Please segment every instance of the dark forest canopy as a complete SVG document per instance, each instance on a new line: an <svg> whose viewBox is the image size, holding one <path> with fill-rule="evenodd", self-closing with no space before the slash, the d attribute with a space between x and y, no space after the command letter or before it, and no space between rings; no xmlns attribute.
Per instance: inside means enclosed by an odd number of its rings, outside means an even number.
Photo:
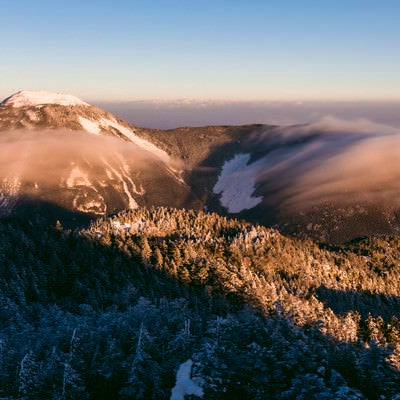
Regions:
<svg viewBox="0 0 400 400"><path fill-rule="evenodd" d="M327 399L392 398L400 392L400 239L396 237L367 238L335 247L283 236L278 231L211 214L166 208L144 209L140 208L95 222L90 228L75 231L65 230L62 226L46 227L14 219L0 220L0 397L8 399L170 399L177 369L188 359L193 360L192 377L203 389L205 399L281 399L316 398Z"/></svg>

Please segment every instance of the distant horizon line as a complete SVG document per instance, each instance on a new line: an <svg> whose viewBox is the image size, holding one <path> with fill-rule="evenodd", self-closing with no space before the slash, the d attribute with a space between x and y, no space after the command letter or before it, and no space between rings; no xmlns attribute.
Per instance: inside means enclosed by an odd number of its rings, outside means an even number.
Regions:
<svg viewBox="0 0 400 400"><path fill-rule="evenodd" d="M159 105L170 104L188 105L209 104L219 104L223 105L230 104L276 104L287 103L299 105L303 103L381 103L400 103L400 96L396 97L358 97L356 96L350 97L285 97L255 98L237 98L207 97L176 97L172 98L154 97L150 98L144 97L128 98L125 96L122 98L107 98L107 95L101 96L92 96L83 94L76 93L72 90L63 90L29 89L23 88L4 95L0 99L1 101L20 91L44 91L67 94L75 96L90 103L111 103L116 104L139 103Z"/></svg>
<svg viewBox="0 0 400 400"><path fill-rule="evenodd" d="M340 98L290 99L233 99L211 98L178 98L164 99L158 98L146 99L146 98L115 100L97 98L95 99L82 96L87 102L111 103L116 104L139 103L151 104L158 105L169 104L173 103L181 105L213 104L219 104L223 105L228 104L274 104L289 103L298 105L302 105L304 103L400 103L400 98L378 98L374 99L370 98Z"/></svg>

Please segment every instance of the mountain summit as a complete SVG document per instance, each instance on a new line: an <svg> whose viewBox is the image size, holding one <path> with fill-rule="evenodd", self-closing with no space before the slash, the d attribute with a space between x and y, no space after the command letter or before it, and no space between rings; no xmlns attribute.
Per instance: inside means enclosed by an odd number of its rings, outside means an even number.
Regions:
<svg viewBox="0 0 400 400"><path fill-rule="evenodd" d="M114 115L87 103L74 96L57 92L37 91L21 91L8 97L0 103L0 131L20 129L55 129L81 131L96 135L106 135L118 138L135 144L144 150L150 152L165 163L171 162L170 158L166 152L156 146L148 140L143 139L140 135L141 130L131 125Z"/></svg>
<svg viewBox="0 0 400 400"><path fill-rule="evenodd" d="M38 91L30 91L24 90L16 93L3 100L0 104L7 105L11 105L14 107L23 107L38 106L46 104L54 104L66 106L71 106L80 105L89 106L89 104L84 102L78 98L72 95L66 94L60 92Z"/></svg>

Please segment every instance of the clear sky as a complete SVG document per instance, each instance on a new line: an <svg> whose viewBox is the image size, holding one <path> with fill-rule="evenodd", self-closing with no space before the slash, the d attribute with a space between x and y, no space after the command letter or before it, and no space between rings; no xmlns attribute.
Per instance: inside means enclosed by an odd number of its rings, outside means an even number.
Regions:
<svg viewBox="0 0 400 400"><path fill-rule="evenodd" d="M0 95L4 97L21 89L40 89L60 91L74 94L86 100L101 100L120 101L144 99L200 99L261 100L356 99L391 100L400 98L400 0L337 0L333 1L289 0L134 0L90 1L0 0Z"/></svg>

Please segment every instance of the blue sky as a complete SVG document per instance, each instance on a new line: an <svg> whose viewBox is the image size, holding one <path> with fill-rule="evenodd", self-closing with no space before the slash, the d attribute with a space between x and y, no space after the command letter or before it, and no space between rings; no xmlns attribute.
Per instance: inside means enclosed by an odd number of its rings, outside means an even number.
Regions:
<svg viewBox="0 0 400 400"><path fill-rule="evenodd" d="M0 51L0 95L4 97L20 89L39 89L63 91L74 94L86 100L106 100L115 101L161 99L278 100L387 100L400 99L400 1L341 0L331 1L286 0L274 1L243 0L183 1L154 0L120 1L47 1L15 0L0 2L0 24L1 28Z"/></svg>

